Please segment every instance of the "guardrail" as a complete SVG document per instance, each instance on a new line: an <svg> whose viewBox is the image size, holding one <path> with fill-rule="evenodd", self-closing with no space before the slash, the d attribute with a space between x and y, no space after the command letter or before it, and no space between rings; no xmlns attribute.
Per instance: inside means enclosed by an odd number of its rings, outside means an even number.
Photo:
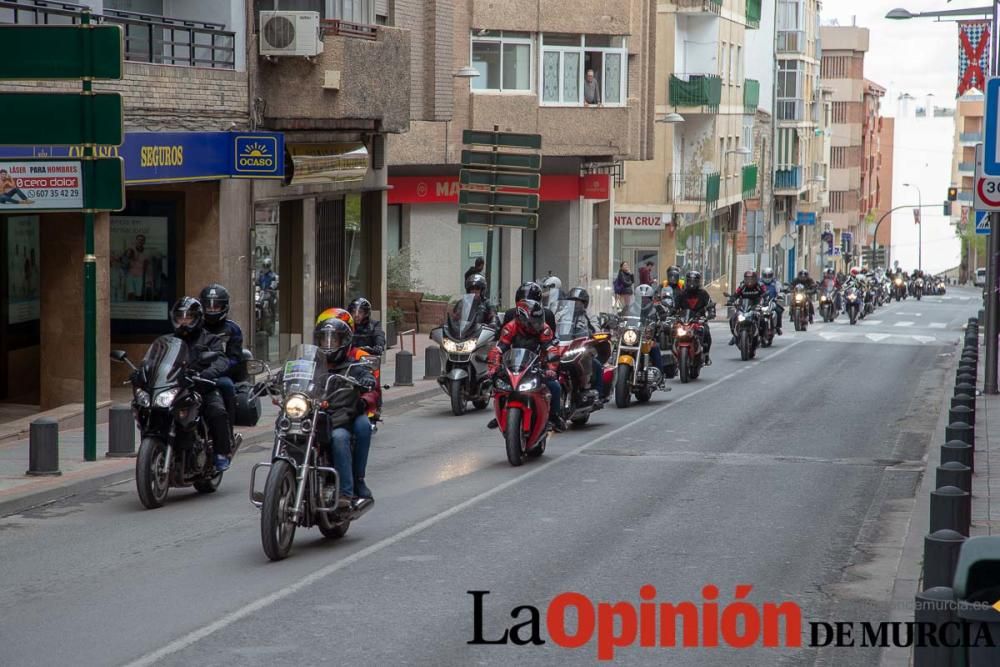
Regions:
<svg viewBox="0 0 1000 667"><path fill-rule="evenodd" d="M322 31L324 35L342 36L375 41L377 38L377 26L371 25L361 24L335 19L323 19L321 22Z"/></svg>

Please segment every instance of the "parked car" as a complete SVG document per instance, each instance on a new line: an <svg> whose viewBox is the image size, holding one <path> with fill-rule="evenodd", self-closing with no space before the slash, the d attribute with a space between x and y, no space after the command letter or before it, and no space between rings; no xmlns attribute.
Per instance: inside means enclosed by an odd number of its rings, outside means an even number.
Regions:
<svg viewBox="0 0 1000 667"><path fill-rule="evenodd" d="M977 268L975 274L974 282L974 286L985 286L986 282L986 268Z"/></svg>

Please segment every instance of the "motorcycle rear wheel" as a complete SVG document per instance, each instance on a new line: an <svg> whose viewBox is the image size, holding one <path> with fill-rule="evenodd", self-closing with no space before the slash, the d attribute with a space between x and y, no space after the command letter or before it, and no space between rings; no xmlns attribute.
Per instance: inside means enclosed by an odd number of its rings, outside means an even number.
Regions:
<svg viewBox="0 0 1000 667"><path fill-rule="evenodd" d="M316 523L322 535L329 539L338 539L343 537L348 531L351 521L345 520L338 522L333 521L330 514L323 512L316 512Z"/></svg>
<svg viewBox="0 0 1000 667"><path fill-rule="evenodd" d="M631 400L631 394L630 387L631 383L632 367L625 364L619 366L615 375L615 383L614 387L615 403L617 408L622 409L629 407Z"/></svg>
<svg viewBox="0 0 1000 667"><path fill-rule="evenodd" d="M271 467L265 487L261 515L261 534L263 550L269 559L273 561L281 560L287 557L291 548L297 524L287 518L290 506L294 504L296 491L296 476L290 463L284 460L277 460Z"/></svg>
<svg viewBox="0 0 1000 667"><path fill-rule="evenodd" d="M524 437L522 427L523 414L520 408L509 408L506 423L505 441L507 457L510 464L516 467L523 464L525 455L523 444Z"/></svg>
<svg viewBox="0 0 1000 667"><path fill-rule="evenodd" d="M169 471L157 472L162 466L166 453L166 444L158 438L144 438L141 442L136 461L136 482L139 498L144 507L148 509L154 509L164 506L169 490Z"/></svg>

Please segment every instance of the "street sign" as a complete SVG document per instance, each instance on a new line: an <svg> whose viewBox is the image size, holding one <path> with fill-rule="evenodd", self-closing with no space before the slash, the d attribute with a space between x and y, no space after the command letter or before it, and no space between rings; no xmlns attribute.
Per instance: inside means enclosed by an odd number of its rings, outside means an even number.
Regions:
<svg viewBox="0 0 1000 667"><path fill-rule="evenodd" d="M540 175L536 173L530 174L519 174L496 172L490 172L462 169L460 173L460 186L466 186L470 185L503 188L511 188L531 190L538 190L540 186Z"/></svg>
<svg viewBox="0 0 1000 667"><path fill-rule="evenodd" d="M975 211L975 232L979 235L989 235L991 232L990 217L989 211Z"/></svg>
<svg viewBox="0 0 1000 667"><path fill-rule="evenodd" d="M121 26L112 24L100 24L87 27L79 25L0 25L0 41L9 57L0 58L0 80L39 79L78 79L88 77L98 79L122 79L123 47L123 32Z"/></svg>
<svg viewBox="0 0 1000 667"><path fill-rule="evenodd" d="M79 145L83 144L120 145L124 137L122 99L119 93L80 94L76 93L0 93L0 145ZM93 118L92 127L88 128L85 118Z"/></svg>
<svg viewBox="0 0 1000 667"><path fill-rule="evenodd" d="M458 223L491 227L494 226L519 228L529 230L536 230L538 225L538 213L515 213L480 211L468 209L458 209Z"/></svg>
<svg viewBox="0 0 1000 667"><path fill-rule="evenodd" d="M539 194L515 194L511 193L469 190L461 190L459 194L459 206L501 207L532 209L539 209Z"/></svg>
<svg viewBox="0 0 1000 667"><path fill-rule="evenodd" d="M0 161L0 213L55 211L67 212L78 211L121 211L124 207L124 161L120 158L101 158L89 160L22 160Z"/></svg>
<svg viewBox="0 0 1000 667"><path fill-rule="evenodd" d="M795 237L789 234L785 234L781 239L779 243L782 249L787 251L792 249L795 245Z"/></svg>
<svg viewBox="0 0 1000 667"><path fill-rule="evenodd" d="M483 168L502 170L517 170L538 171L541 167L541 155L525 153L509 153L486 151L463 150L461 155L462 167Z"/></svg>
<svg viewBox="0 0 1000 667"><path fill-rule="evenodd" d="M1000 211L1000 176L994 178L986 173L984 155L986 151L983 144L976 144L976 167L974 183L974 209L980 211Z"/></svg>
<svg viewBox="0 0 1000 667"><path fill-rule="evenodd" d="M1000 113L1000 77L990 77L986 85L985 120L985 131L983 140L985 148L983 158L983 175L996 177L1000 178L1000 128L998 124ZM977 183L979 181L977 169Z"/></svg>
<svg viewBox="0 0 1000 667"><path fill-rule="evenodd" d="M476 145L494 146L540 150L542 138L540 134L526 134L503 132L471 130L463 130L463 144Z"/></svg>

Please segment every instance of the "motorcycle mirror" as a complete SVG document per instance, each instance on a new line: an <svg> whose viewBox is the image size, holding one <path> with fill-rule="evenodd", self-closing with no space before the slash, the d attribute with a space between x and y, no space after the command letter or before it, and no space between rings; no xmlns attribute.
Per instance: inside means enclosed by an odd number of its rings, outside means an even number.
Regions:
<svg viewBox="0 0 1000 667"><path fill-rule="evenodd" d="M254 376L268 372L268 367L266 363L260 360L250 359L245 362L247 374L249 375Z"/></svg>
<svg viewBox="0 0 1000 667"><path fill-rule="evenodd" d="M123 362L127 359L127 355L126 351L122 350L112 350L110 354L111 358L119 362Z"/></svg>

